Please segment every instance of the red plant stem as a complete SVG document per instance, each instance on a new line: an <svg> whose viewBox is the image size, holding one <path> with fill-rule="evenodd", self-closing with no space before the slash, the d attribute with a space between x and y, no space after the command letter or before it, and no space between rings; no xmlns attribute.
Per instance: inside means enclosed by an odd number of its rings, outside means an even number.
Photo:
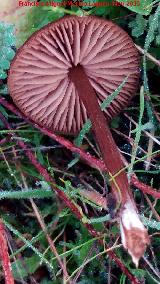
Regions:
<svg viewBox="0 0 160 284"><path fill-rule="evenodd" d="M0 140L0 146L1 146L7 142L8 140L9 139L4 138Z"/></svg>
<svg viewBox="0 0 160 284"><path fill-rule="evenodd" d="M13 284L15 283L14 280L11 269L11 265L9 256L7 242L6 238L6 234L3 222L0 219L0 257L2 262L3 272L4 270L5 282L7 284Z"/></svg>
<svg viewBox="0 0 160 284"><path fill-rule="evenodd" d="M92 123L92 126L95 134L96 140L99 146L105 164L108 172L111 177L120 171L122 172L116 176L114 180L111 179L111 185L112 189L117 201L125 204L129 198L134 202L130 192L128 180L127 175L125 171L121 171L124 167L117 145L115 143L106 120L104 115L100 108L98 101L97 96L82 66L79 65L70 69L70 77L76 88L79 96L83 103L87 111L87 113ZM119 190L121 195L119 197Z"/></svg>
<svg viewBox="0 0 160 284"><path fill-rule="evenodd" d="M136 176L137 175L132 175L131 180L131 184L136 187L144 193L151 195L151 196L156 198L159 199L160 199L160 192L157 192L156 189L152 188L151 186L147 185L140 181L138 179Z"/></svg>
<svg viewBox="0 0 160 284"><path fill-rule="evenodd" d="M48 173L46 169L39 163L33 154L28 148L26 144L22 141L17 141L17 144L24 150L26 155L31 162L38 171L43 178L48 182L49 182L53 190L57 193L58 197L62 199L67 206L74 214L81 222L83 215L79 209L78 208L66 195L66 194L55 185L55 181L53 179ZM131 283L136 284L141 284L141 282L133 275L132 275L122 262L113 251L108 251L108 254L111 259L114 260L117 265L126 276L130 279ZM101 233L95 230L93 226L92 225L87 223L83 223L84 225L92 236L97 238L102 237ZM7 129L11 130L10 124L8 122L0 112L0 116L4 123ZM99 243L104 246L104 243L102 239L99 239ZM14 136L14 133L10 134ZM11 283L6 283L9 284Z"/></svg>
<svg viewBox="0 0 160 284"><path fill-rule="evenodd" d="M81 157L82 158L94 168L96 168L102 171L106 171L107 170L105 165L103 161L94 157L75 146L69 141L66 139L43 128L39 126L34 124L34 127L38 128L41 132L42 133L46 135L62 145L72 152L78 153ZM146 193L153 196L154 197L160 199L160 197L159 192L158 192L150 186L146 185L143 183L138 181L138 179L134 174L134 178L131 178L131 185L133 185L135 186L145 193ZM0 103L9 110L21 118L22 118L28 123L33 124L33 122L28 119L20 112L17 109L13 104L7 102L4 98L0 98Z"/></svg>

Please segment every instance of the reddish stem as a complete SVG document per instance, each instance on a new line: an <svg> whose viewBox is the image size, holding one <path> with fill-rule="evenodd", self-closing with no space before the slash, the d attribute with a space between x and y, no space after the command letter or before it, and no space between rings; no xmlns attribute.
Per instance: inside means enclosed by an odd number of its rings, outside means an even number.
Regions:
<svg viewBox="0 0 160 284"><path fill-rule="evenodd" d="M79 96L83 103L87 111L89 117L92 123L92 125L96 138L98 144L105 164L108 172L111 177L113 176L123 169L124 167L119 151L115 143L104 115L100 108L98 101L97 96L82 66L80 65L70 68L70 77L76 88L78 92ZM123 171L116 176L114 180L111 180L111 186L114 194L118 202L122 202L124 205L128 199L131 198L131 195L128 182L128 179L125 171ZM120 190L121 196L118 195Z"/></svg>
<svg viewBox="0 0 160 284"><path fill-rule="evenodd" d="M9 139L5 138L4 138L0 140L0 146L1 146L6 143Z"/></svg>
<svg viewBox="0 0 160 284"><path fill-rule="evenodd" d="M9 256L7 243L6 238L6 234L3 222L0 219L0 256L2 263L2 265L5 277L5 283L8 284L13 284L15 283L14 280L11 270L11 265Z"/></svg>
<svg viewBox="0 0 160 284"><path fill-rule="evenodd" d="M143 192L152 196L152 197L156 197L154 198L160 199L160 192L157 192L156 189L152 188L151 186L147 185L140 181L138 179L136 176L137 175L132 175L131 180L131 184L133 185Z"/></svg>

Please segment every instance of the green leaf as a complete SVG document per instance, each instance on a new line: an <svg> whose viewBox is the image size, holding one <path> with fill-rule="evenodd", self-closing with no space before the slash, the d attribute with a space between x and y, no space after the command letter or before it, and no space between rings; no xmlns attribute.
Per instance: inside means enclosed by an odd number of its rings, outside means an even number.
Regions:
<svg viewBox="0 0 160 284"><path fill-rule="evenodd" d="M106 215L101 217L95 218L90 218L88 221L88 223L92 224L93 223L102 223L108 221L112 220L111 219L111 218L110 214L108 214Z"/></svg>
<svg viewBox="0 0 160 284"><path fill-rule="evenodd" d="M159 45L160 45L160 34L156 36L156 44Z"/></svg>
<svg viewBox="0 0 160 284"><path fill-rule="evenodd" d="M10 62L12 59L14 57L15 53L12 48L15 44L14 29L13 25L12 25L5 23L0 23L0 79L5 79L7 76L5 70L8 70L10 66Z"/></svg>
<svg viewBox="0 0 160 284"><path fill-rule="evenodd" d="M23 236L23 235L10 224L5 220L3 218L3 222L8 229L16 236L24 242L27 246L29 248L38 256L41 262L45 263L48 268L52 270L53 270L53 266L50 263L43 255L40 251L31 244L31 242L24 237Z"/></svg>
<svg viewBox="0 0 160 284"><path fill-rule="evenodd" d="M6 72L1 69L0 70L0 79L2 79L2 80L7 78L7 76Z"/></svg>
<svg viewBox="0 0 160 284"><path fill-rule="evenodd" d="M150 45L154 38L153 36L155 33L155 32L158 28L158 23L160 11L160 4L154 14L153 16L152 14L152 17L150 21L150 24L149 28L145 41L145 43L144 48L146 52L149 49Z"/></svg>
<svg viewBox="0 0 160 284"><path fill-rule="evenodd" d="M141 125L141 132L147 130L152 130L154 128L154 124L153 126L152 122L148 122L143 125ZM137 129L135 129L131 131L132 134L137 132Z"/></svg>
<svg viewBox="0 0 160 284"><path fill-rule="evenodd" d="M41 143L42 137L41 133L37 132L35 133L34 134L33 139L33 143L34 143L37 149L36 152L37 158L39 162L43 165L44 165L44 160L41 149Z"/></svg>
<svg viewBox="0 0 160 284"><path fill-rule="evenodd" d="M15 260L17 261L12 262L12 267L13 275L15 279L20 279L21 277L24 278L28 276L28 274L32 274L39 268L40 264L40 260L38 256L36 255L31 256L33 257L25 257L23 262L19 259Z"/></svg>
<svg viewBox="0 0 160 284"><path fill-rule="evenodd" d="M78 161L79 163L79 158L80 158L79 154L76 154L74 159L70 160L72 161L68 163L67 168L68 169L69 169L74 166Z"/></svg>
<svg viewBox="0 0 160 284"><path fill-rule="evenodd" d="M151 220L141 215L140 217L144 225L149 227L150 228L155 229L159 231L160 231L160 222L158 222L152 219Z"/></svg>
<svg viewBox="0 0 160 284"><path fill-rule="evenodd" d="M6 59L2 57L0 60L0 65L3 70L8 70L10 66L10 62Z"/></svg>
<svg viewBox="0 0 160 284"><path fill-rule="evenodd" d="M5 117L8 119L8 114L5 109L1 104L0 106L0 111L3 115Z"/></svg>
<svg viewBox="0 0 160 284"><path fill-rule="evenodd" d="M136 128L136 133L134 143L132 149L131 163L130 164L128 168L128 176L130 177L133 170L133 167L135 162L137 151L141 136L142 128L142 121L144 113L144 88L142 85L140 92L140 109L139 120L138 124Z"/></svg>
<svg viewBox="0 0 160 284"><path fill-rule="evenodd" d="M123 4L122 5L130 10L142 15L149 15L152 10L152 0L141 0L133 1L132 0L133 5L129 4L129 2L132 2L127 0L126 0L116 1Z"/></svg>
<svg viewBox="0 0 160 284"><path fill-rule="evenodd" d="M153 36L155 33L158 27L158 24L160 12L160 6L159 4L154 14L150 25L149 28L145 41L144 49L145 51L143 59L143 64L144 80L144 90L148 95L149 93L149 89L147 73L147 62L145 53L147 52L150 47L151 44L154 38Z"/></svg>
<svg viewBox="0 0 160 284"><path fill-rule="evenodd" d="M128 79L128 75L123 81L112 94L107 97L102 103L101 106L101 110L103 110L103 111L107 108L109 107L112 102L119 94L124 86Z"/></svg>
<svg viewBox="0 0 160 284"><path fill-rule="evenodd" d="M35 190L18 191L6 191L0 192L0 200L3 199L23 199L36 198L40 199L38 198L49 198L53 196L53 191L49 190L45 191L46 190L41 190L37 189Z"/></svg>
<svg viewBox="0 0 160 284"><path fill-rule="evenodd" d="M130 22L128 26L132 29L132 36L136 37L137 38L142 35L143 35L143 34L145 31L147 26L148 20L144 19L144 17L142 15L138 14L137 14L134 20Z"/></svg>
<svg viewBox="0 0 160 284"><path fill-rule="evenodd" d="M142 269L132 269L131 271L136 277L140 279L140 278L144 278L146 274L146 271Z"/></svg>
<svg viewBox="0 0 160 284"><path fill-rule="evenodd" d="M78 136L74 141L75 145L79 147L81 146L85 135L88 133L89 133L90 130L92 125L90 120L88 120L84 123L83 127L80 132Z"/></svg>
<svg viewBox="0 0 160 284"><path fill-rule="evenodd" d="M3 94L4 95L8 94L8 89L7 85L4 85L0 87L0 94Z"/></svg>

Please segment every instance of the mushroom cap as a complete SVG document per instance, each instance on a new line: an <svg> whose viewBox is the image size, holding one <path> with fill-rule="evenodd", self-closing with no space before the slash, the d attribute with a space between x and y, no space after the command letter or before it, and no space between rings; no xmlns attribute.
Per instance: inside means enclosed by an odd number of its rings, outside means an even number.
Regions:
<svg viewBox="0 0 160 284"><path fill-rule="evenodd" d="M86 16L82 17L72 16L67 16L44 27L30 37L18 51L11 64L8 80L8 85L11 97L21 111L34 122L50 130L59 132L76 134L81 128L83 124L88 118L86 110L82 102L79 98L78 93L73 83L69 77L69 71L72 66L82 65L97 96L99 103L103 102L124 80L128 75L128 79L120 93L105 111L108 120L120 112L128 103L137 90L139 78L139 59L138 52L132 40L125 31L115 24L104 19L93 16Z"/></svg>

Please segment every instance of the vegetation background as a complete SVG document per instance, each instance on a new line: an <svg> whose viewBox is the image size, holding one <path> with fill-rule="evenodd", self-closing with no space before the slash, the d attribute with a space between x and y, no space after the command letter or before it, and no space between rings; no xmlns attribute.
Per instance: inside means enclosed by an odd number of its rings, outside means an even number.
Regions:
<svg viewBox="0 0 160 284"><path fill-rule="evenodd" d="M151 243L137 270L128 255L122 247L116 220L107 219L107 212L94 200L81 194L84 189L95 190L103 195L107 189L108 178L100 171L88 166L72 149L68 149L56 140L49 137L22 119L1 103L0 108L0 212L1 220L5 226L10 256L10 260L15 283L24 283L57 284L61 283L94 284L115 283L124 284L131 283L118 266L108 256L105 246L105 242L110 249L115 252L118 258L141 283L152 284L160 282L160 201L151 195L145 194L137 188L133 186L133 192L142 221L148 228L151 239ZM73 15L94 15L111 20L127 31L133 39L141 55L141 75L140 90L125 111L113 120L111 124L113 134L116 142L128 163L128 169L136 174L140 180L154 188L159 189L160 177L160 96L159 89L160 67L160 6L159 1L146 0L140 1L141 5L132 7L113 6L105 7L80 7L75 6L57 7L18 7L15 0L0 0L0 97L11 103L7 88L7 71L18 47L34 32L50 22L55 21L66 14ZM100 157L93 134L85 126L78 137L65 137L70 141L92 155ZM73 203L80 215L79 221L53 190L55 188L65 194ZM100 237L92 237L85 226L89 222L93 224L94 228L101 233ZM47 179L43 169L47 170L54 183ZM4 283L4 274L1 268L0 275L0 283ZM98 238L103 239L104 246L99 245Z"/></svg>

